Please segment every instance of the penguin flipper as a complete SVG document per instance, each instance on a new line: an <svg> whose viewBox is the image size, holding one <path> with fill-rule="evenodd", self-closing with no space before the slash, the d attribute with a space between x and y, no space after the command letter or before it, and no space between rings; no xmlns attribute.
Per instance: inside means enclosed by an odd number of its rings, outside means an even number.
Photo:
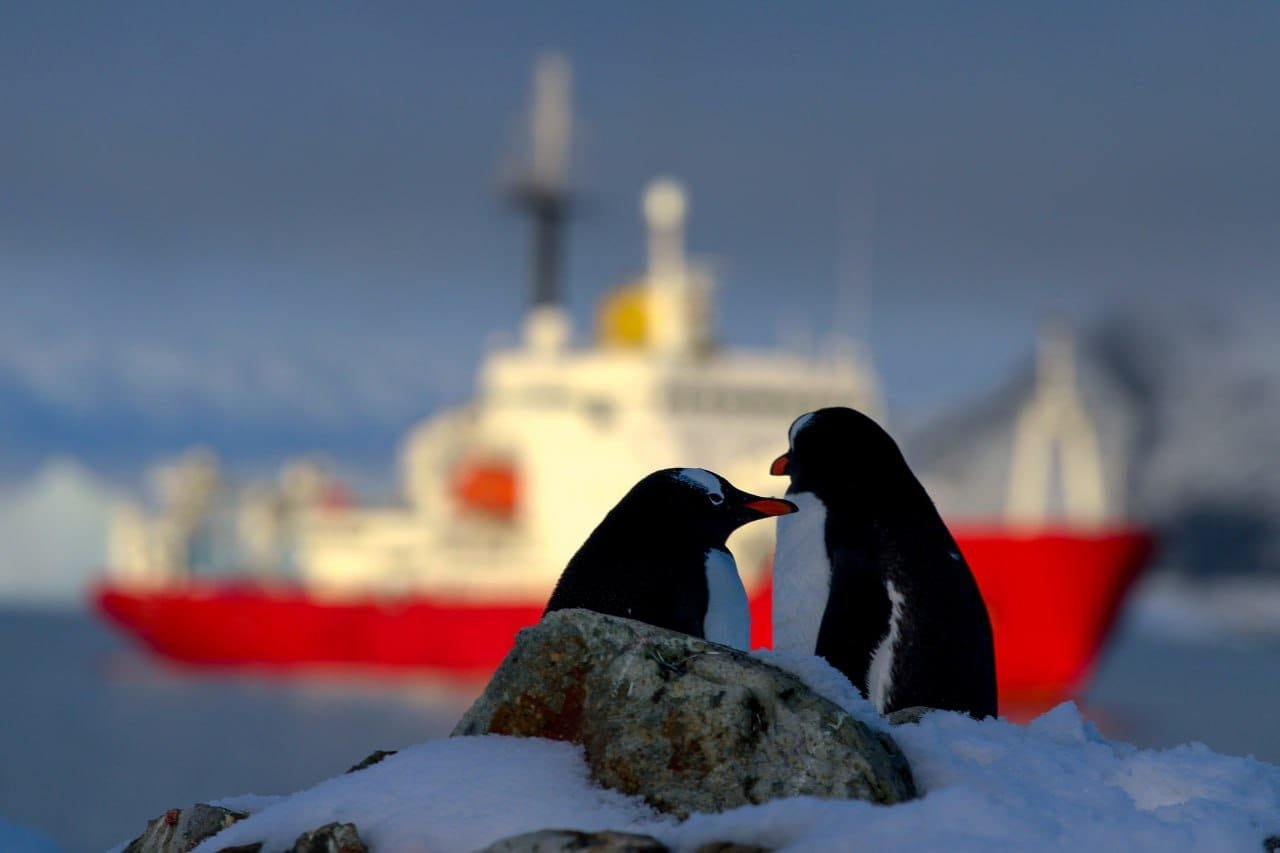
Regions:
<svg viewBox="0 0 1280 853"><path fill-rule="evenodd" d="M841 566L841 571L833 571L827 604L822 617L815 652L847 677L865 696L869 696L867 678L873 652L888 631L891 611L891 603L883 582L869 560L858 549L834 544L830 548L832 564Z"/></svg>

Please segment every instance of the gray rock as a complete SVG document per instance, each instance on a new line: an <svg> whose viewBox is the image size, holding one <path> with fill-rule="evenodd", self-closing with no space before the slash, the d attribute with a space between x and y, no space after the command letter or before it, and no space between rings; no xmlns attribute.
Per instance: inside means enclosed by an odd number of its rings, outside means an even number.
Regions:
<svg viewBox="0 0 1280 853"><path fill-rule="evenodd" d="M917 795L907 761L890 736L867 727L791 675L736 650L645 624L578 609L552 612L537 625L523 632L484 692L455 728L453 735L498 734L549 738L581 744L593 777L604 786L642 797L654 808L682 817L793 796L858 799L891 804Z"/></svg>
<svg viewBox="0 0 1280 853"><path fill-rule="evenodd" d="M611 831L591 832L557 829L546 829L501 840L484 849L481 853L668 853L670 848L651 836Z"/></svg>
<svg viewBox="0 0 1280 853"><path fill-rule="evenodd" d="M920 722L928 713L938 710L927 706L911 706L911 707L899 709L886 715L886 720L893 726L912 724Z"/></svg>
<svg viewBox="0 0 1280 853"><path fill-rule="evenodd" d="M355 824L334 822L302 834L295 842L292 853L368 853L368 849L359 837Z"/></svg>
<svg viewBox="0 0 1280 853"><path fill-rule="evenodd" d="M197 804L185 809L171 809L161 816L149 822L145 831L125 848L124 853L187 853L205 839L249 815L244 813L206 804Z"/></svg>
<svg viewBox="0 0 1280 853"><path fill-rule="evenodd" d="M395 755L398 750L375 750L375 751L355 765L349 768L345 773L350 774L367 768L379 763L388 757Z"/></svg>

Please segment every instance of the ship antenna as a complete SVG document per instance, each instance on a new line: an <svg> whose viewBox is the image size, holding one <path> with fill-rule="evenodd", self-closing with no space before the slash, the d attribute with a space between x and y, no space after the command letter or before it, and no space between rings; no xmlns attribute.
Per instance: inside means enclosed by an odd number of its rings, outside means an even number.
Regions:
<svg viewBox="0 0 1280 853"><path fill-rule="evenodd" d="M567 185L572 127L571 70L567 58L557 51L541 55L536 64L530 125L531 161L522 175L509 185L508 194L515 204L528 214L532 223L532 241L531 269L533 309L558 306L562 298L562 284L564 232L569 208L569 196Z"/></svg>
<svg viewBox="0 0 1280 853"><path fill-rule="evenodd" d="M841 238L838 246L836 295L833 308L837 338L852 339L865 343L868 337L873 285L873 264L874 190L869 180L851 180L846 188L846 202L841 213Z"/></svg>
<svg viewBox="0 0 1280 853"><path fill-rule="evenodd" d="M886 418L885 406L876 372L870 356L870 319L874 273L873 255L874 243L874 185L870 178L855 178L847 182L844 192L845 199L840 212L840 239L838 244L836 285L833 309L834 327L831 336L832 356L836 364L853 369L862 387L861 397L864 407L881 418Z"/></svg>

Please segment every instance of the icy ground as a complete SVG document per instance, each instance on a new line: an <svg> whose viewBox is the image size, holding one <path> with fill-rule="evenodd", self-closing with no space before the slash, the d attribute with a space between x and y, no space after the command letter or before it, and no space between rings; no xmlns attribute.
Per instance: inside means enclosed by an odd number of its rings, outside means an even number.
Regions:
<svg viewBox="0 0 1280 853"><path fill-rule="evenodd" d="M649 833L682 850L708 841L736 841L792 851L945 849L951 851L1049 850L1130 851L1261 851L1263 838L1280 832L1280 768L1251 759L1222 756L1197 743L1150 751L1105 739L1067 702L1023 727L1000 720L975 721L954 713L935 713L892 732L909 758L924 796L920 800L888 807L859 802L797 798L691 818L683 824L651 812L640 800L594 786L577 747L545 740L478 737L431 741L405 750L364 771L329 779L307 790L285 797L238 797L221 803L255 812L196 849L202 853L263 839L267 849L288 847L301 832L335 820L354 822L365 840L377 851L470 851L507 836L545 828L618 829ZM884 725L845 679L818 659L760 652L765 659L797 672L816 689L872 725Z"/></svg>

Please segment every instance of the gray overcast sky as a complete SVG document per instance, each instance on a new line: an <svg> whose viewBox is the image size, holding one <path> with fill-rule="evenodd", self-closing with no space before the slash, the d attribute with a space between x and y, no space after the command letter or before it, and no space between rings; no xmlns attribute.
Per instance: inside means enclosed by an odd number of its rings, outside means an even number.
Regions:
<svg viewBox="0 0 1280 853"><path fill-rule="evenodd" d="M580 121L577 179L590 202L571 234L570 303L584 323L599 294L643 265L636 197L646 179L663 172L685 179L693 195L690 248L720 262L722 335L733 343L774 343L780 325L830 331L836 290L860 258L870 260L870 344L895 403L930 408L992 384L1028 353L1036 321L1049 309L1089 318L1117 304L1216 304L1258 316L1280 316L1280 2L1215 3L456 3L5 4L0 12L0 260L0 386L50 406L89 414L109 410L176 422L213 413L246 426L295 416L318 423L402 423L465 390L491 332L514 326L525 301L523 225L491 192L516 146L535 54L558 47L572 59Z"/></svg>

